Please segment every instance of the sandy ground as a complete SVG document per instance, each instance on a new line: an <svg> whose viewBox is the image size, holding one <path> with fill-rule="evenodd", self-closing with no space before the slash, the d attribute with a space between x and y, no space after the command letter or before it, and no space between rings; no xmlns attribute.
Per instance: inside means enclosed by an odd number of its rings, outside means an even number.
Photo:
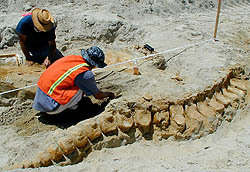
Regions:
<svg viewBox="0 0 250 172"><path fill-rule="evenodd" d="M193 5L187 1L183 4L176 1L151 1L139 2L125 1L117 3L106 1L84 1L84 5L78 1L73 1L60 3L56 1L50 5L37 2L26 3L22 1L13 3L3 1L0 14L0 20L3 24L1 31L6 26L14 28L24 12L21 7L27 8L33 5L47 7L56 17L58 21L57 38L57 44L60 49L67 49L62 52L66 55L73 54L80 54L79 50L96 44L103 47L106 54L106 60L109 65L145 55L141 48L146 43L155 48L156 53L174 48L208 40L212 38L216 13L216 1L196 1ZM246 75L249 79L250 41L250 23L249 16L250 2L245 0L240 1L224 1L222 8L218 36L219 42L208 42L185 48L165 54L158 58L165 59L164 70L158 68L162 61L157 59L143 60L138 62L139 68L142 75L138 76L131 75L133 64L124 65L114 68L95 72L99 88L117 93L122 93L122 98L112 101L108 105L117 103L125 98L133 98L134 95L141 96L147 93L151 93L155 96L164 95L172 99L183 98L187 93L194 94L224 77L226 68L236 64L245 65ZM15 170L13 171L185 171L250 171L250 117L248 104L243 108L238 110L236 115L231 123L224 121L215 133L197 140L177 142L172 138L158 142L148 141L141 141L125 146L92 152L84 161L75 165L60 167L55 166L46 168ZM28 157L40 147L39 142L57 128L66 128L84 119L80 115L67 123L62 119L68 119L66 114L63 118L47 119L39 118L39 113L30 108L35 87L27 91L1 96L0 119L0 169L24 158ZM1 92L9 89L13 86L17 88L35 84L45 68L38 65L17 67L13 65L1 65ZM18 44L0 49L0 53L17 53L22 54ZM181 82L175 78L182 78ZM86 32L81 32L83 27ZM106 79L101 79L107 75Z"/></svg>
<svg viewBox="0 0 250 172"><path fill-rule="evenodd" d="M166 141L158 142L147 141L130 145L109 149L103 149L100 151L96 151L91 154L82 162L75 165L64 167L50 167L37 169L15 170L16 171L24 171L28 172L35 171L44 172L48 171L52 172L63 171L61 172L72 171L78 172L85 171L103 171L107 172L112 171L157 171L161 172L166 171L176 172L180 171L197 172L210 172L214 171L219 172L248 172L250 168L250 129L249 125L250 117L249 111L247 112L239 111L235 119L230 123L225 123L213 134L198 140L177 142L170 139Z"/></svg>

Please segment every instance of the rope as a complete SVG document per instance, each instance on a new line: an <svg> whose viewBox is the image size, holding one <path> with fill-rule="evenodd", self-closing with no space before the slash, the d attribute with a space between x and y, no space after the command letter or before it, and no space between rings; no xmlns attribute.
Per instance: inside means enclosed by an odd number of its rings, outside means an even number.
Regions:
<svg viewBox="0 0 250 172"><path fill-rule="evenodd" d="M24 87L15 89L3 92L0 93L0 95L6 94L12 92L13 92L24 89L36 86L38 84L33 84L35 85L31 85Z"/></svg>
<svg viewBox="0 0 250 172"><path fill-rule="evenodd" d="M109 65L103 68L94 69L91 71L96 71L112 67L128 63L131 63L132 62L136 64L138 60L140 60L155 56L162 54L168 53L174 51L185 48L201 44L211 41L215 40L213 39L214 38L203 41L191 44L186 45L181 47L174 48L169 50L164 51L153 54L148 55L136 58L122 62L114 64ZM24 87L11 90L3 92L0 93L0 96L8 93L13 92L24 89L32 87L37 86L37 84L32 84L34 85L31 85Z"/></svg>
<svg viewBox="0 0 250 172"><path fill-rule="evenodd" d="M192 46L202 44L213 40L215 39L210 39L208 40L202 41L200 42L187 45L180 47L179 47L172 49L164 51L158 53L152 54L149 55L136 58L122 62L114 64L109 65L103 68L93 69L93 71L101 70L103 69L112 67L128 63L133 63L131 62L136 63L134 62L142 59L145 59L150 57L162 54L174 51L185 48L190 47Z"/></svg>

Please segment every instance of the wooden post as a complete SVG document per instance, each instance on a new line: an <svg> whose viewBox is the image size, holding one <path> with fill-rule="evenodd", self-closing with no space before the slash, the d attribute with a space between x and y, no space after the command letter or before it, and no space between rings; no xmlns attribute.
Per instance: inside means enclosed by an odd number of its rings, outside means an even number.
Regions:
<svg viewBox="0 0 250 172"><path fill-rule="evenodd" d="M217 32L219 20L220 12L221 4L221 0L218 0L218 7L217 11L216 22L214 31L214 35L213 38L216 39Z"/></svg>
<svg viewBox="0 0 250 172"><path fill-rule="evenodd" d="M16 54L0 54L0 58L12 57L16 56Z"/></svg>
<svg viewBox="0 0 250 172"><path fill-rule="evenodd" d="M134 75L140 75L139 68L135 66L134 66L133 70L134 68Z"/></svg>
<svg viewBox="0 0 250 172"><path fill-rule="evenodd" d="M134 75L140 75L139 68L137 66L137 61L135 59L134 64L136 66L133 67L134 71Z"/></svg>

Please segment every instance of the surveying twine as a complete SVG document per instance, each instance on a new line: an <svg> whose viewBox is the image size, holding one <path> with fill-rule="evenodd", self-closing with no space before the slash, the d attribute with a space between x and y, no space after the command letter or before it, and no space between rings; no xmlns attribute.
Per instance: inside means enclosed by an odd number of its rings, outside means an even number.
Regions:
<svg viewBox="0 0 250 172"><path fill-rule="evenodd" d="M124 64L134 62L132 63L136 63L136 61L143 59L144 59L158 55L174 51L185 48L190 47L192 46L201 44L214 40L213 38L205 41L200 42L187 45L180 47L179 47L172 49L164 51L158 53L152 54L145 56L140 57L129 60L119 63L109 65L105 67L106 68L108 68ZM100 68L92 70L93 71L101 70L104 69L104 68Z"/></svg>
<svg viewBox="0 0 250 172"><path fill-rule="evenodd" d="M3 92L0 93L0 95L6 94L12 92L13 92L24 89L36 86L38 84L33 84L35 85L31 85L24 87L15 89Z"/></svg>
<svg viewBox="0 0 250 172"><path fill-rule="evenodd" d="M153 54L148 55L136 58L122 62L114 64L109 65L104 68L93 69L92 71L96 71L112 67L128 63L132 63L137 64L137 61L140 60L155 56L162 54L168 53L174 51L185 48L193 46L198 45L211 41L216 40L213 38L208 40L207 40L196 43L190 44L180 47L179 47L172 49L160 52ZM24 89L32 87L37 86L37 84L32 84L34 85L31 85L24 87L11 90L3 92L0 93L0 96L5 94L13 92Z"/></svg>

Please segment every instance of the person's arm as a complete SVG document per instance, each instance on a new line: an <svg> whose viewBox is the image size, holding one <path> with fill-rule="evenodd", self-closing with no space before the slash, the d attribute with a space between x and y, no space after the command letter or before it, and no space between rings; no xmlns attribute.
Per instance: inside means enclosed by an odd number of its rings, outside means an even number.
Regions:
<svg viewBox="0 0 250 172"><path fill-rule="evenodd" d="M49 47L48 57L44 60L44 64L46 68L47 67L50 66L53 58L54 57L56 56L56 44L55 40L51 41L48 41Z"/></svg>
<svg viewBox="0 0 250 172"><path fill-rule="evenodd" d="M109 99L114 99L115 98L115 94L112 92L103 92L99 90L96 94L92 95L97 99L103 99L107 97L111 98Z"/></svg>
<svg viewBox="0 0 250 172"><path fill-rule="evenodd" d="M109 97L111 99L115 98L115 94L111 92L105 92L101 91L97 88L93 73L90 71L85 71L87 72L78 75L75 79L75 85L82 89L87 96L93 95L96 99L103 99Z"/></svg>
<svg viewBox="0 0 250 172"><path fill-rule="evenodd" d="M52 60L56 55L56 44L55 40L51 41L48 41L49 47L48 58L51 62Z"/></svg>
<svg viewBox="0 0 250 172"><path fill-rule="evenodd" d="M28 63L30 65L34 64L35 60L34 58L29 52L27 48L27 36L30 32L30 28L31 28L30 24L32 21L32 20L31 16L26 16L22 18L19 22L16 28L16 30L15 30L19 38L19 43L22 51L26 59L26 63Z"/></svg>
<svg viewBox="0 0 250 172"><path fill-rule="evenodd" d="M22 34L18 34L19 39L19 43L23 53L25 55L27 64L30 65L34 64L34 62L32 60L33 58L28 51L25 44L27 39L27 36Z"/></svg>
<svg viewBox="0 0 250 172"><path fill-rule="evenodd" d="M47 33L48 35L48 46L49 44L48 56L44 61L44 65L47 67L51 65L57 58L56 55L57 51L56 46L56 40L55 42L56 37L55 30L56 30L56 26L55 26Z"/></svg>

